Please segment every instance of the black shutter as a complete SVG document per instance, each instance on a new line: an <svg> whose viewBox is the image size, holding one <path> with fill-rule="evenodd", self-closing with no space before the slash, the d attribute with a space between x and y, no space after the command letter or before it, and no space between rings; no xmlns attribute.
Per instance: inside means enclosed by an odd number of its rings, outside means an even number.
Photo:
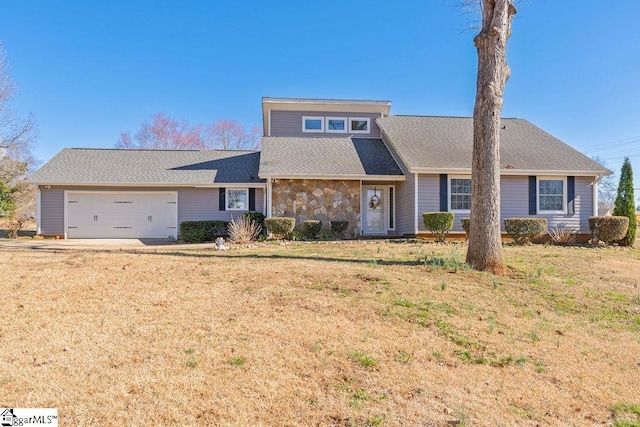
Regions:
<svg viewBox="0 0 640 427"><path fill-rule="evenodd" d="M536 176L529 176L529 215L537 215L537 183Z"/></svg>
<svg viewBox="0 0 640 427"><path fill-rule="evenodd" d="M440 174L440 211L444 212L448 211L448 178L447 174Z"/></svg>
<svg viewBox="0 0 640 427"><path fill-rule="evenodd" d="M567 212L570 216L575 214L575 176L567 176Z"/></svg>
<svg viewBox="0 0 640 427"><path fill-rule="evenodd" d="M249 202L249 211L255 211L255 188L249 188L248 192Z"/></svg>
<svg viewBox="0 0 640 427"><path fill-rule="evenodd" d="M221 211L225 211L226 209L226 189L224 188L219 188L219 210Z"/></svg>

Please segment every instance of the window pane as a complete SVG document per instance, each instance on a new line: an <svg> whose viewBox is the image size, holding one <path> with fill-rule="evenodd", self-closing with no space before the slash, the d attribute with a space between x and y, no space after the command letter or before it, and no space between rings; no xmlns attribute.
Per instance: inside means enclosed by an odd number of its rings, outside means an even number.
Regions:
<svg viewBox="0 0 640 427"><path fill-rule="evenodd" d="M547 211L559 211L563 210L562 201L563 200L562 196L550 196L540 195L540 210Z"/></svg>
<svg viewBox="0 0 640 427"><path fill-rule="evenodd" d="M546 194L563 195L563 180L540 180L540 194Z"/></svg>
<svg viewBox="0 0 640 427"><path fill-rule="evenodd" d="M247 190L228 190L227 194L227 198L228 209L232 209L245 210L247 209Z"/></svg>
<svg viewBox="0 0 640 427"><path fill-rule="evenodd" d="M562 211L564 208L563 204L564 196L564 181L555 179L541 179L539 182L539 209L542 211Z"/></svg>
<svg viewBox="0 0 640 427"><path fill-rule="evenodd" d="M341 119L340 120L336 119L328 119L327 124L327 129L330 130L340 130L344 131L345 129L346 123L345 125L345 120Z"/></svg>
<svg viewBox="0 0 640 427"><path fill-rule="evenodd" d="M368 129L368 121L364 120L351 120L351 130L356 131L367 131Z"/></svg>
<svg viewBox="0 0 640 427"><path fill-rule="evenodd" d="M450 210L470 210L471 200L471 179L459 178L452 178L450 181Z"/></svg>
<svg viewBox="0 0 640 427"><path fill-rule="evenodd" d="M322 119L305 119L305 129L308 130L316 130L321 131L322 129Z"/></svg>
<svg viewBox="0 0 640 427"><path fill-rule="evenodd" d="M452 194L451 199L451 210L469 210L471 203L471 195L456 195Z"/></svg>

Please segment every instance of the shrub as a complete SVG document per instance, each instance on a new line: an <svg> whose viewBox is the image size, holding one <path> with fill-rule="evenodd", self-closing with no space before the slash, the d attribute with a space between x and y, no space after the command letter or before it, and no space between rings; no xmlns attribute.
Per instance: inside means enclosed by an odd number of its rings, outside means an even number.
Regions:
<svg viewBox="0 0 640 427"><path fill-rule="evenodd" d="M219 237L228 237L228 221L212 220L205 220L203 221L184 221L180 223L180 236L182 240L188 243L196 243L208 241L213 241Z"/></svg>
<svg viewBox="0 0 640 427"><path fill-rule="evenodd" d="M336 235L340 237L345 233L348 228L349 222L350 221L330 221L331 227L331 231Z"/></svg>
<svg viewBox="0 0 640 427"><path fill-rule="evenodd" d="M293 230L295 226L295 218L285 217L273 217L271 218L266 218L264 221L268 231L272 234L273 238L278 239L283 239L287 237Z"/></svg>
<svg viewBox="0 0 640 427"><path fill-rule="evenodd" d="M317 235L322 229L322 222L318 220L306 220L303 224L303 234L309 239L315 239Z"/></svg>
<svg viewBox="0 0 640 427"><path fill-rule="evenodd" d="M241 216L248 218L248 219L253 221L257 224L260 225L261 229L264 229L264 224L265 216L263 213L255 211L250 211L245 213Z"/></svg>
<svg viewBox="0 0 640 427"><path fill-rule="evenodd" d="M437 242L444 242L448 233L452 229L454 220L454 213L448 212L434 212L430 213L423 213L423 221L425 228L434 234Z"/></svg>
<svg viewBox="0 0 640 427"><path fill-rule="evenodd" d="M546 233L547 231L547 220L544 218L508 218L504 220L505 230L510 237L519 245L523 245L532 239Z"/></svg>
<svg viewBox="0 0 640 427"><path fill-rule="evenodd" d="M24 219L11 219L13 220L9 221L6 227L6 231L8 238L13 239L14 239L18 238L19 234L19 233L22 229L24 225Z"/></svg>
<svg viewBox="0 0 640 427"><path fill-rule="evenodd" d="M620 179L613 211L613 216L626 216L629 220L627 230L624 237L620 238L618 243L623 246L633 246L636 234L637 220L635 212L635 204L633 182L633 172L628 156L624 161L621 171Z"/></svg>
<svg viewBox="0 0 640 427"><path fill-rule="evenodd" d="M565 246L573 245L576 241L576 235L572 229L568 228L556 227L548 233L551 241L554 245Z"/></svg>
<svg viewBox="0 0 640 427"><path fill-rule="evenodd" d="M625 237L629 224L629 218L625 216L593 216L588 219L591 232L591 243L596 244L600 241L610 244L619 241Z"/></svg>
<svg viewBox="0 0 640 427"><path fill-rule="evenodd" d="M470 218L463 218L462 217L461 222L462 227L466 234L468 239L470 224Z"/></svg>
<svg viewBox="0 0 640 427"><path fill-rule="evenodd" d="M258 223L245 214L229 223L228 228L228 232L230 240L236 243L248 243L255 240L260 234L262 230L262 225Z"/></svg>

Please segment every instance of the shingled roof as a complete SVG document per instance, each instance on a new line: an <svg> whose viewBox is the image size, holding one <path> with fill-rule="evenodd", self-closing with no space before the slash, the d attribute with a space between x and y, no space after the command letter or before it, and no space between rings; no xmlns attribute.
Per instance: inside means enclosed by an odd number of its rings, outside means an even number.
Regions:
<svg viewBox="0 0 640 427"><path fill-rule="evenodd" d="M404 175L381 139L374 139L343 137L262 137L262 152L259 173L259 177L316 178L330 178L365 179L369 177L386 177L390 179L403 179Z"/></svg>
<svg viewBox="0 0 640 427"><path fill-rule="evenodd" d="M470 172L472 160L473 132L473 119L464 117L396 116L390 116L376 119L378 125L394 147L400 159L412 172L457 170ZM611 171L524 119L502 119L500 156L503 172L528 172L572 174L609 175Z"/></svg>
<svg viewBox="0 0 640 427"><path fill-rule="evenodd" d="M257 178L260 152L250 151L208 150L132 150L110 149L80 149L72 148L62 150L32 176L31 181L40 184L74 184L83 185L87 184L170 185L205 185L235 183L247 184L265 182Z"/></svg>

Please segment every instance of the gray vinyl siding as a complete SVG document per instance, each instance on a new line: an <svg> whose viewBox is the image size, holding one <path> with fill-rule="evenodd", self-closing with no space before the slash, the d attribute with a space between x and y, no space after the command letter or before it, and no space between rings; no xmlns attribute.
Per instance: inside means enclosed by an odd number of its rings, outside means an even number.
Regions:
<svg viewBox="0 0 640 427"><path fill-rule="evenodd" d="M374 119L381 117L379 113L347 113L325 112L291 111L271 110L270 121L270 136L277 137L292 137L302 136L306 137L321 136L325 137L353 135L354 137L365 138L380 138L380 130ZM316 133L312 132L302 132L302 116L327 117L361 117L370 118L370 133L334 133L320 132Z"/></svg>
<svg viewBox="0 0 640 427"><path fill-rule="evenodd" d="M419 232L423 233L427 231L423 224L422 214L428 212L436 212L440 211L439 180L439 175L430 175L420 174L418 180L418 222ZM461 227L458 224L462 214L457 214L456 212L454 219L454 226L453 231L459 228L461 231Z"/></svg>
<svg viewBox="0 0 640 427"><path fill-rule="evenodd" d="M229 221L239 217L247 211L231 210L219 211L219 188L212 188L210 189L182 189L178 191L178 219L179 223L183 221L208 220L220 220ZM256 188L255 205L256 211L264 213L264 190L260 188ZM242 187L233 187L237 189Z"/></svg>
<svg viewBox="0 0 640 427"><path fill-rule="evenodd" d="M409 173L405 175L405 181L399 182L396 185L396 234L415 234L415 183L416 175Z"/></svg>
<svg viewBox="0 0 640 427"><path fill-rule="evenodd" d="M223 220L228 221L241 215L247 211L219 211L219 188L198 189L190 188L183 188L109 187L92 187L74 186L72 187L54 187L50 189L41 188L41 233L46 236L64 235L64 191L138 191L150 192L157 191L163 192L170 191L177 191L178 199L178 222L193 220ZM264 213L264 189L256 187L255 196L255 210ZM236 188L244 188L241 186L232 186Z"/></svg>
<svg viewBox="0 0 640 427"><path fill-rule="evenodd" d="M45 236L55 236L64 235L64 189L60 188L52 188L48 189L40 187L41 194L40 201L40 216L41 234Z"/></svg>
<svg viewBox="0 0 640 427"><path fill-rule="evenodd" d="M591 185L593 179L588 177L575 177L575 214L539 214L534 217L547 218L549 230L558 227L569 228L579 233L589 234L588 216L592 216L593 202L593 189ZM527 176L501 176L501 228L504 233L504 219L514 217L529 217L529 189ZM421 217L422 212L439 212L439 175L419 175L418 192L418 213ZM453 232L463 232L460 219L469 217L469 213L455 213ZM420 216L419 221L419 232L427 232Z"/></svg>

